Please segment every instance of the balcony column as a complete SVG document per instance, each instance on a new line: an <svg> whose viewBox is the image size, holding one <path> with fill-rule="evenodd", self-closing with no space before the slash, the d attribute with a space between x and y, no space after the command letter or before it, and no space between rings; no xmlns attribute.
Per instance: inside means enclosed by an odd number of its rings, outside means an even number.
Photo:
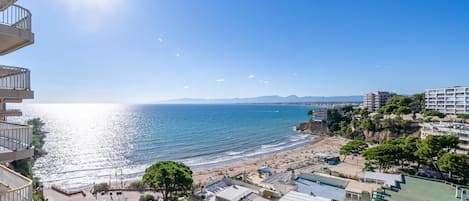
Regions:
<svg viewBox="0 0 469 201"><path fill-rule="evenodd" d="M2 99L4 98L0 99L0 112L2 111L6 111L6 104L4 99ZM5 121L6 121L6 116L0 116L0 120Z"/></svg>

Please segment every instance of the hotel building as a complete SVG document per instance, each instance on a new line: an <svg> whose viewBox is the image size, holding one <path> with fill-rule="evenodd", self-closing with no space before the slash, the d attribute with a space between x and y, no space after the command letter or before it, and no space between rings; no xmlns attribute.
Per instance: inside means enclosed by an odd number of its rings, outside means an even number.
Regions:
<svg viewBox="0 0 469 201"><path fill-rule="evenodd" d="M369 108L367 109L371 112L375 112L376 111L386 103L387 99L396 94L392 93L383 91L379 91L375 92L369 93L364 96L364 107Z"/></svg>
<svg viewBox="0 0 469 201"><path fill-rule="evenodd" d="M31 180L8 168L10 162L32 157L34 153L34 148L32 145L32 127L30 126L11 123L7 122L7 117L12 116L21 116L22 112L19 110L8 109L6 103L20 103L25 99L32 99L34 95L30 85L30 71L26 68L10 66L0 64L0 200L11 201L31 201L33 188ZM31 29L31 14L29 10L20 6L15 4L17 0L0 0L0 57L9 54L34 43L34 35Z"/></svg>
<svg viewBox="0 0 469 201"><path fill-rule="evenodd" d="M427 89L425 93L426 101L426 109L435 110L445 114L469 114L469 87L451 87L449 88Z"/></svg>

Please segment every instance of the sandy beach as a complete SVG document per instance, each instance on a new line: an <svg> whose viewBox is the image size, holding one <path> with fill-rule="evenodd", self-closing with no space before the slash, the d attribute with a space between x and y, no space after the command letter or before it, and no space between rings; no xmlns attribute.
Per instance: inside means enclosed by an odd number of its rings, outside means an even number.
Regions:
<svg viewBox="0 0 469 201"><path fill-rule="evenodd" d="M224 177L225 176L232 177L244 173L248 175L257 174L258 169L264 166L270 167L274 173L277 172L283 172L290 168L304 172L310 172L320 168L318 164L314 162L317 158L318 155L338 155L340 147L346 143L346 139L339 137L330 137L320 136L307 145L302 147L284 152L277 153L269 156L235 163L223 167L197 171L193 173L194 183L203 185L215 181Z"/></svg>
<svg viewBox="0 0 469 201"><path fill-rule="evenodd" d="M229 177L233 177L242 174L244 174L251 178L259 178L254 175L258 175L257 171L260 167L269 166L274 173L287 171L290 168L294 169L298 172L308 172L319 171L324 164L317 162L318 156L331 155L338 155L340 147L346 143L346 139L339 137L330 137L320 136L315 139L305 146L283 152L277 153L269 156L233 163L222 167L196 171L193 172L194 184L195 186L205 185L218 180L226 176ZM96 198L89 196L76 195L72 196L65 196L56 192L51 189L44 189L44 193L45 197L52 201L55 200L96 200ZM340 168L345 165L347 170L351 170L351 172L357 171L362 167L357 167L356 171L353 165L352 158L351 156L350 159L335 168ZM129 200L138 200L138 197L143 193L131 192L124 192L122 198L126 197ZM91 189L85 189L84 192L89 193ZM127 181L124 185L131 183L131 181ZM109 198L108 196L103 196L103 198ZM117 188L120 184L115 184Z"/></svg>

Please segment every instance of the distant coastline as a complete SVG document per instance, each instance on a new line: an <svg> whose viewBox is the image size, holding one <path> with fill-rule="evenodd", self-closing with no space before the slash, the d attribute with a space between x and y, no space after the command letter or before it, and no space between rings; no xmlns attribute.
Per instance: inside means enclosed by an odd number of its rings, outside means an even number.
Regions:
<svg viewBox="0 0 469 201"><path fill-rule="evenodd" d="M238 98L216 99L205 99L189 98L175 99L164 101L156 102L162 104L296 104L319 103L326 103L324 102L333 103L341 103L345 102L358 103L363 101L363 96L332 96L328 97L322 96L307 96L301 97L294 95L284 97L283 96L272 96L266 96L243 98Z"/></svg>

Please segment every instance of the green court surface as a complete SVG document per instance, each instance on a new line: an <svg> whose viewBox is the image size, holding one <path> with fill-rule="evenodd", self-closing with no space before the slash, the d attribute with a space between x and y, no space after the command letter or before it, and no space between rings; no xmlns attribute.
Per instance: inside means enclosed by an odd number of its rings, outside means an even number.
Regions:
<svg viewBox="0 0 469 201"><path fill-rule="evenodd" d="M405 184L400 184L402 189L396 192L390 190L386 190L386 194L390 195L386 200L395 201L455 201L460 200L455 197L455 188L450 185L440 182L421 179L406 176L405 179L406 180Z"/></svg>

